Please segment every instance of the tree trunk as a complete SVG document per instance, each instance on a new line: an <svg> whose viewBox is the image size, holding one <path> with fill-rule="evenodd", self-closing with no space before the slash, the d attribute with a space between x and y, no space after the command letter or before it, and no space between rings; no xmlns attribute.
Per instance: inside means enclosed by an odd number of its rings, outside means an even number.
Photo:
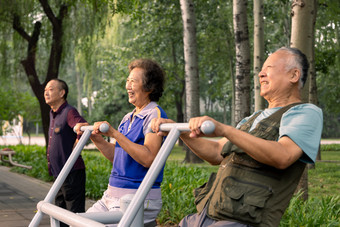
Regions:
<svg viewBox="0 0 340 227"><path fill-rule="evenodd" d="M265 107L265 102L264 98L260 95L260 86L259 79L258 75L261 70L263 62L264 56L264 30L263 28L264 24L263 15L264 17L263 10L263 0L253 1L254 7L253 11L254 17L254 53L253 60L254 68L253 66L254 76L254 111L258 111L264 109Z"/></svg>
<svg viewBox="0 0 340 227"><path fill-rule="evenodd" d="M232 101L230 111L231 109L231 124L234 128L237 125L235 119L235 89L236 91L235 84L235 77L234 73L233 60L231 55L229 59L230 65L231 78L232 84Z"/></svg>
<svg viewBox="0 0 340 227"><path fill-rule="evenodd" d="M37 44L38 44L41 26L40 22L35 23L33 32L31 36L27 33L21 25L19 16L14 15L13 20L13 29L17 31L21 37L25 39L28 43L28 47L26 59L22 60L21 63L23 66L29 82L32 89L39 102L46 145L47 148L48 144L49 113L50 107L45 103L44 94L44 89L46 84L52 79L58 77L59 67L61 61L62 47L62 37L63 33L62 26L62 22L67 12L67 6L61 5L59 12L59 16L55 17L52 10L49 5L47 0L40 0L40 3L46 15L51 23L53 27L52 31L52 40L51 49L46 77L44 82L40 83L39 79L37 74L35 61L36 57Z"/></svg>
<svg viewBox="0 0 340 227"><path fill-rule="evenodd" d="M314 73L314 45L313 47L314 41L314 31L316 15L316 0L294 0L292 4L292 21L291 44L290 42L291 47L297 48L303 52L307 56L310 66L311 66L309 70L307 80L302 95L303 101L308 102L309 100L309 85L312 78L316 78L310 73Z"/></svg>
<svg viewBox="0 0 340 227"><path fill-rule="evenodd" d="M249 38L247 18L247 0L233 0L233 16L234 30L236 53L236 75L235 84L235 122L236 124L245 117L250 115L250 55Z"/></svg>
<svg viewBox="0 0 340 227"><path fill-rule="evenodd" d="M186 102L186 121L193 117L199 116L199 82L197 53L196 30L196 21L194 9L194 5L192 0L180 0L181 9L183 25L183 37L184 49L185 71L185 80ZM186 154L185 161L190 163L195 162L202 162L202 160L196 156L193 152L187 149Z"/></svg>
<svg viewBox="0 0 340 227"><path fill-rule="evenodd" d="M309 75L302 93L302 98L304 102L309 102L309 85L312 79L316 78L310 74L314 72L314 35L316 15L316 0L294 0L292 4L292 13L291 11L292 19L291 46L299 49L306 55L311 66L308 73ZM303 192L302 198L307 201L308 197L308 173L307 166L301 178L297 189Z"/></svg>

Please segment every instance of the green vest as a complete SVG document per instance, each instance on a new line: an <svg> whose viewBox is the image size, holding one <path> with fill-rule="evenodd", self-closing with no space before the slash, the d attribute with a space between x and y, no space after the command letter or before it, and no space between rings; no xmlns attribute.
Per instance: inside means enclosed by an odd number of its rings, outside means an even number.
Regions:
<svg viewBox="0 0 340 227"><path fill-rule="evenodd" d="M198 188L194 191L197 210L200 212L207 206L207 215L211 218L217 220L227 220L255 226L278 226L281 218L288 205L299 182L301 176L305 168L305 164L298 160L286 169L282 170L263 164L253 159L239 148L228 141L223 147L222 154L225 158L221 163L218 172L211 175L207 183ZM301 103L295 103L281 108L273 114L259 122L255 128L249 134L268 140L277 141L279 134L280 121L283 113L293 106ZM261 113L258 113L241 126L240 130L248 132L254 120Z"/></svg>

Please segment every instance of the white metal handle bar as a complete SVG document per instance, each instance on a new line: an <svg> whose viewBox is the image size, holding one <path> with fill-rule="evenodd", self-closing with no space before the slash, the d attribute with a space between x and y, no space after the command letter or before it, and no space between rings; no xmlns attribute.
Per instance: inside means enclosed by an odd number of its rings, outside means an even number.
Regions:
<svg viewBox="0 0 340 227"><path fill-rule="evenodd" d="M79 141L75 147L58 176L54 182L51 188L46 196L44 200L44 202L51 203L52 201L55 197L72 168L77 159L86 143L90 137L93 126L82 126L80 129L84 132ZM43 215L42 211L38 209L38 211L33 218L30 224L29 223L29 227L37 227L42 219ZM101 132L107 132L109 128L109 125L105 123L102 123L99 128Z"/></svg>
<svg viewBox="0 0 340 227"><path fill-rule="evenodd" d="M109 129L109 125L105 123L102 123L99 127L100 132L106 133ZM84 126L80 127L80 130L83 131L88 130L93 131L93 127L95 126L92 125L87 125L89 126ZM74 130L75 132L75 129Z"/></svg>
<svg viewBox="0 0 340 227"><path fill-rule="evenodd" d="M163 131L169 131L174 127L180 131L190 131L189 127L189 123L165 123L160 125L160 130ZM213 122L209 120L203 122L200 129L201 129L202 133L208 135L213 133L215 129L215 126Z"/></svg>

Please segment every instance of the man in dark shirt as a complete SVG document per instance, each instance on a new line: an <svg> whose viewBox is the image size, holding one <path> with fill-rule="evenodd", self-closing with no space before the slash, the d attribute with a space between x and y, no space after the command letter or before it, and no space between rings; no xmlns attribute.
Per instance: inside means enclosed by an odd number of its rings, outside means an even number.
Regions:
<svg viewBox="0 0 340 227"><path fill-rule="evenodd" d="M47 151L47 156L49 173L56 179L67 160L72 152L73 148L77 141L77 135L73 131L73 127L78 123L86 122L80 115L76 109L67 103L68 86L63 80L57 79L53 79L48 82L45 88L44 96L46 102L51 108L50 114L49 137L49 141ZM85 212L85 182L86 178L85 171L85 165L81 156L79 156L72 169L55 198L55 204L60 207L64 208L73 212ZM66 224L61 223L61 226Z"/></svg>

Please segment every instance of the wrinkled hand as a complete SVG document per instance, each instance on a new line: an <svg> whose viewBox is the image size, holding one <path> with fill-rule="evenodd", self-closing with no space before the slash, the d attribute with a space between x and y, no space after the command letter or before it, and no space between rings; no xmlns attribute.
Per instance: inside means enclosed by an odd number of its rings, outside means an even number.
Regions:
<svg viewBox="0 0 340 227"><path fill-rule="evenodd" d="M158 118L154 118L153 120L152 118L150 125L151 129L155 134L156 132L158 136L167 136L169 132L166 132L160 131L160 125L164 123L176 123L176 122L170 119Z"/></svg>
<svg viewBox="0 0 340 227"><path fill-rule="evenodd" d="M83 133L84 132L79 129L83 126L87 126L90 124L86 122L87 123L77 123L74 128L74 129L77 134L78 135L82 135Z"/></svg>
<svg viewBox="0 0 340 227"><path fill-rule="evenodd" d="M114 137L113 135L115 131L118 131L112 127L107 121L102 121L100 122L95 122L93 125L93 129L92 134L96 134L103 135L109 137ZM104 133L100 131L100 125L102 124L105 123L109 126L109 130L108 131Z"/></svg>
<svg viewBox="0 0 340 227"><path fill-rule="evenodd" d="M189 121L190 137L195 138L202 136L209 137L214 137L219 136L217 132L218 131L217 128L221 123L218 122L212 118L207 116L201 116L203 117L199 117L191 118ZM202 125L204 121L206 121L209 120L213 122L215 126L215 128L214 132L208 135L202 133L201 128Z"/></svg>

